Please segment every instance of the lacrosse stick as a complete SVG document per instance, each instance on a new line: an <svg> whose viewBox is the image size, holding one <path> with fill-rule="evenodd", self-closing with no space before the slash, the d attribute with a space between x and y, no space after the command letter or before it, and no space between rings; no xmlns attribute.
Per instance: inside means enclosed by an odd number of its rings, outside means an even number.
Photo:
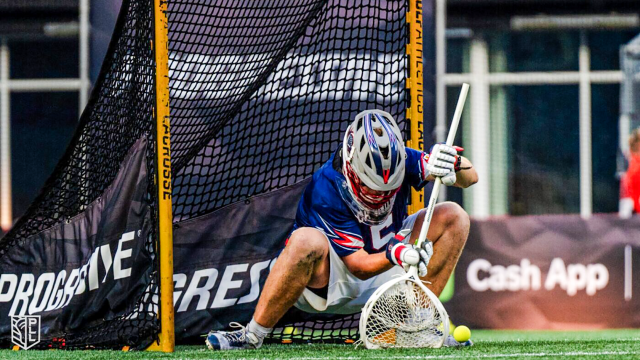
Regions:
<svg viewBox="0 0 640 360"><path fill-rule="evenodd" d="M393 279L384 284L375 291L363 308L359 324L359 329L362 342L367 349L388 348L421 348L425 347L440 348L449 334L449 319L446 311L436 295L426 287L419 277L417 267L413 265L406 274ZM419 236L415 244L420 247L426 239L441 184L441 177L436 177L424 218ZM446 144L452 146L455 137L468 92L469 85L465 83L462 87L447 139Z"/></svg>

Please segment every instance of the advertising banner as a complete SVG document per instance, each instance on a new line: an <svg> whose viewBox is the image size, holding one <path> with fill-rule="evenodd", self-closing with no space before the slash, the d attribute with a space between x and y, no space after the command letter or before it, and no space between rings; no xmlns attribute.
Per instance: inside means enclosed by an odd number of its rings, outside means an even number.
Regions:
<svg viewBox="0 0 640 360"><path fill-rule="evenodd" d="M145 244L152 225L145 199L147 183L146 154L146 141L140 140L130 151L114 181L101 197L95 201L76 217L64 220L54 227L13 244L0 259L0 339L7 340L13 333L11 323L33 315L40 316L39 337L49 339L93 327L103 327L109 322L130 311L136 305L133 299L139 299L149 286L153 260L151 253ZM105 333L105 337L127 335Z"/></svg>
<svg viewBox="0 0 640 360"><path fill-rule="evenodd" d="M298 201L310 178L291 186L235 203L204 216L182 222L174 230L174 284L175 326L177 339L198 336L211 330L226 328L231 321L243 323L250 321L260 293L269 272L281 250L294 222Z"/></svg>
<svg viewBox="0 0 640 360"><path fill-rule="evenodd" d="M455 273L455 290L453 298L446 305L453 322L479 328L512 329L588 329L640 327L640 262L640 218L624 220L613 214L600 214L584 220L578 215L502 217L484 221L472 221L470 236Z"/></svg>

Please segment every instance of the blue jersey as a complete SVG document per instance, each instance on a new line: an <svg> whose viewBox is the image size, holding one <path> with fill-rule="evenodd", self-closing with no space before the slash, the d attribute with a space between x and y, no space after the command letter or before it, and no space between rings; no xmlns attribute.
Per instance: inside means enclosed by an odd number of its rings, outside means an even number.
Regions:
<svg viewBox="0 0 640 360"><path fill-rule="evenodd" d="M426 183L422 178L421 156L422 152L406 148L407 155L404 182L396 197L391 213L381 225L370 226L359 222L341 196L338 186L346 180L344 176L339 170L341 166L341 159L335 159L335 154L318 170L314 174L311 182L305 189L298 206L294 230L303 227L312 227L320 230L327 235L333 248L339 256L344 257L362 248L369 253L376 253L382 251L387 243L402 228L402 224L407 215L406 209L411 187L421 189Z"/></svg>

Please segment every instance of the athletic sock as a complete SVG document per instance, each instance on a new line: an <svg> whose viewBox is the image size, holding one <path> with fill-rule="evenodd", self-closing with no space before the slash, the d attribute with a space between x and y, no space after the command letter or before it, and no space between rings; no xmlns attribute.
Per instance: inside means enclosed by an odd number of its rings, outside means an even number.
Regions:
<svg viewBox="0 0 640 360"><path fill-rule="evenodd" d="M262 326L256 322L254 318L253 318L247 326L247 331L252 333L256 335L259 339L259 343L261 344L264 338L273 331L273 328L267 328Z"/></svg>

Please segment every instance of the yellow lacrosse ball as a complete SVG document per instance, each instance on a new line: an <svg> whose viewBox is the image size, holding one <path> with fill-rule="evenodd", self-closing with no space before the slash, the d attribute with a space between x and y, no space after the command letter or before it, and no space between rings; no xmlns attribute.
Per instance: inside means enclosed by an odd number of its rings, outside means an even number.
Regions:
<svg viewBox="0 0 640 360"><path fill-rule="evenodd" d="M461 343L465 342L469 340L471 335L470 330L467 326L461 325L456 327L453 333L453 336L455 340Z"/></svg>

